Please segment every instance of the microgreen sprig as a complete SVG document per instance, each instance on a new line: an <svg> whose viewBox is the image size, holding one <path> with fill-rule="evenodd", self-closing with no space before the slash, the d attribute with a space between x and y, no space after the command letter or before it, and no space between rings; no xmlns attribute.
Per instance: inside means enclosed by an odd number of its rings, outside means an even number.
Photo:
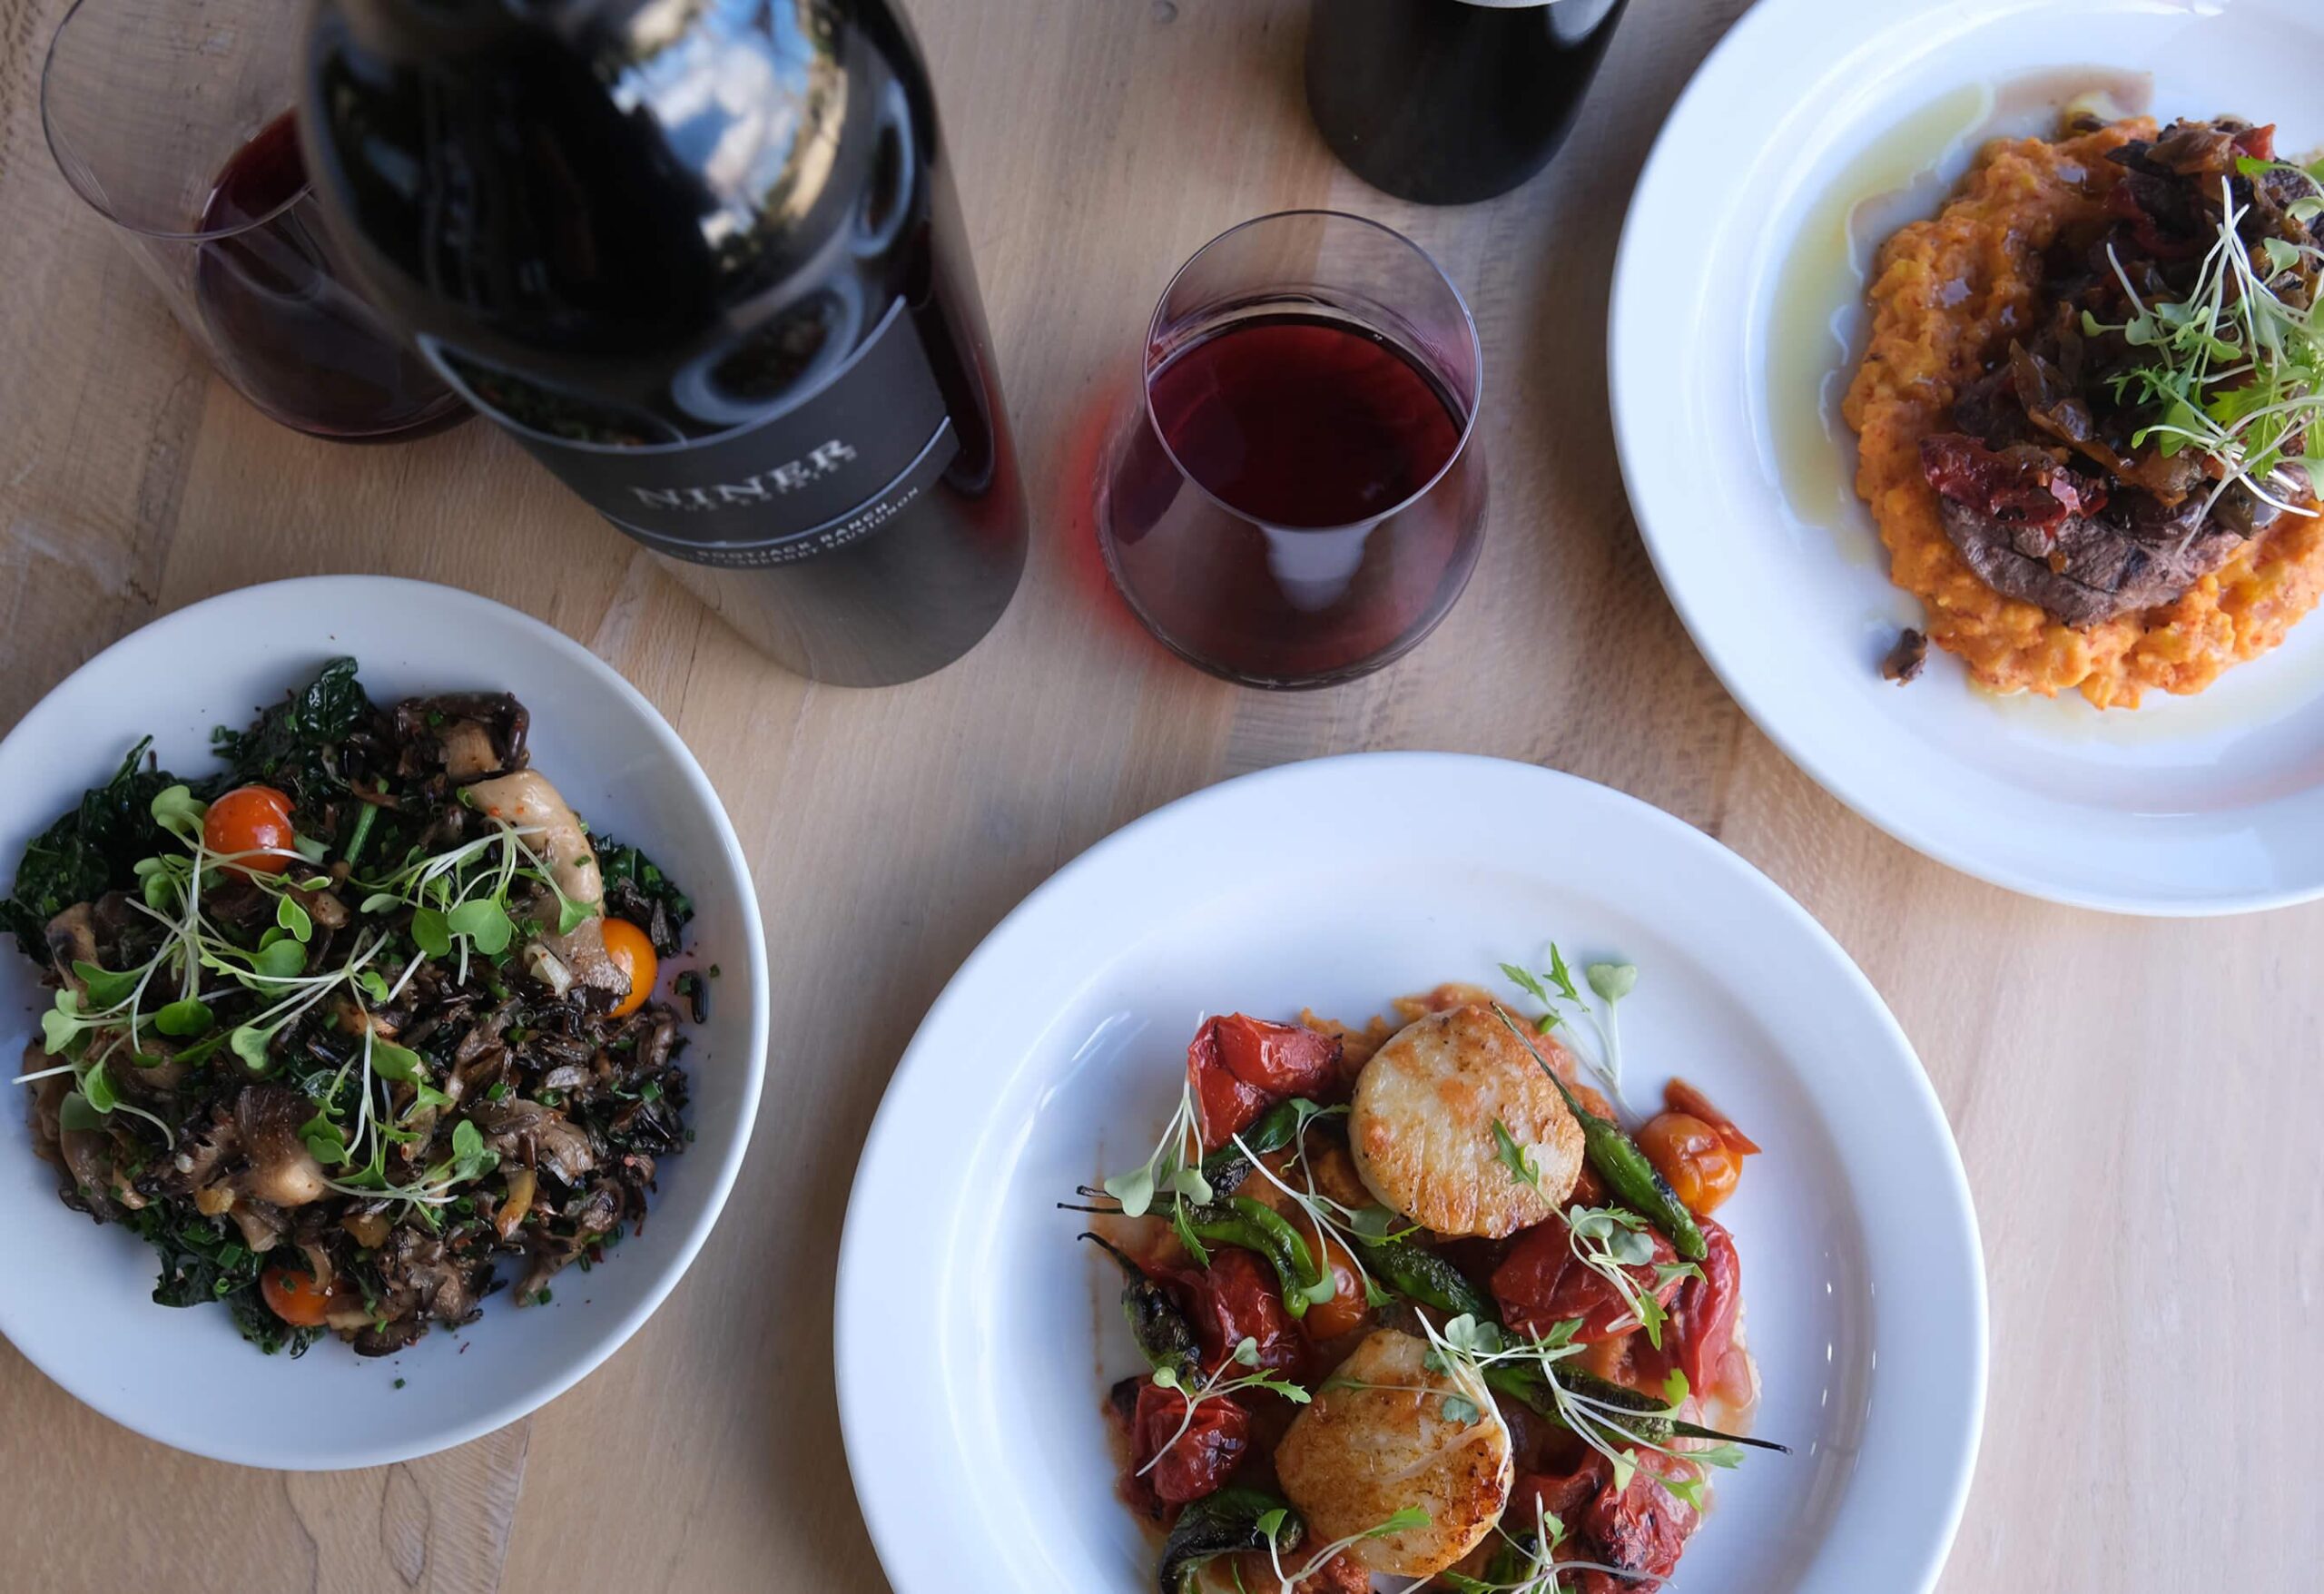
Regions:
<svg viewBox="0 0 2324 1594"><path fill-rule="evenodd" d="M1198 1203L1211 1199L1211 1187L1200 1171L1200 1150L1191 1079L1182 1082L1181 1097L1161 1136L1141 1166L1102 1180L1103 1190L1120 1203L1123 1215L1133 1217L1145 1215L1151 1208L1157 1192L1181 1192Z"/></svg>
<svg viewBox="0 0 2324 1594"><path fill-rule="evenodd" d="M2126 322L2109 324L2083 311L2084 335L2118 331L2131 346L2151 351L2151 359L2111 379L2115 398L2154 412L2159 418L2132 434L2133 448L2152 440L2166 458L2192 448L2209 463L2214 481L2203 508L2206 517L2228 491L2238 487L2280 512L2313 516L2286 467L2299 459L2312 472L2324 469L2324 334L2314 305L2298 306L2277 294L2275 285L2324 261L2317 245L2269 237L2247 246L2239 231L2251 207L2236 203L2229 178L2221 178L2221 220L2193 285L2183 300L2148 304L2139 296L2109 245L2108 253L2132 311ZM2302 221L2324 212L2324 195L2295 201L2290 214ZM2280 163L2242 162L2246 174Z"/></svg>
<svg viewBox="0 0 2324 1594"><path fill-rule="evenodd" d="M1629 1109L1621 1089L1622 1065L1617 1014L1619 1004L1635 989L1640 972L1634 965L1607 961L1587 964L1583 976L1597 1003L1583 997L1558 945L1553 940L1548 947L1549 969L1537 974L1513 963L1500 963L1500 972L1545 1009L1533 1022L1537 1034L1548 1035L1563 1024L1572 1032L1566 1012L1569 1009L1587 1018L1597 1040L1597 1056L1581 1058L1606 1087L1615 1104L1626 1113Z"/></svg>

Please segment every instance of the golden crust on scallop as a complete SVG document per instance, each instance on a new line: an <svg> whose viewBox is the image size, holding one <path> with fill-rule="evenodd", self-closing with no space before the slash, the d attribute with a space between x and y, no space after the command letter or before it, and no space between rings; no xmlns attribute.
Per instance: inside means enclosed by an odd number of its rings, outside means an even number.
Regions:
<svg viewBox="0 0 2324 1594"><path fill-rule="evenodd" d="M1387 1040L1364 1066L1357 1082L1348 1128L1357 1173L1379 1201L1437 1234L1499 1238L1547 1220L1570 1196L1583 1161L1583 1133L1530 1048L1489 1006L1469 1004L1421 1018ZM1519 1146L1531 1146L1541 1189L1522 1182L1504 1160L1493 1126L1498 1120Z"/></svg>
<svg viewBox="0 0 2324 1594"><path fill-rule="evenodd" d="M1305 1523L1309 1543L1318 1546L1365 1532L1403 1510L1418 1507L1430 1514L1428 1523L1352 1544L1344 1553L1369 1571L1406 1578L1428 1577L1455 1564L1484 1539L1506 1505L1514 1475L1508 1432L1482 1385L1426 1366L1427 1343L1400 1331L1383 1329L1364 1339L1334 1376L1392 1388L1325 1387L1296 1418L1275 1451L1275 1464L1285 1495ZM1468 1402L1462 1421L1445 1415L1448 1396Z"/></svg>

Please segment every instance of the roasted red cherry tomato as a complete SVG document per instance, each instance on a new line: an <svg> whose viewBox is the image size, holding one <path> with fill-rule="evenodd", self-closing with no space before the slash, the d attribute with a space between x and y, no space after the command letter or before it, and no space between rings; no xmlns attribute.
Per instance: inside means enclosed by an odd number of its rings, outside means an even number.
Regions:
<svg viewBox="0 0 2324 1594"><path fill-rule="evenodd" d="M1631 1579L1666 1578L1676 1569L1689 1538L1700 1521L1698 1511L1661 1485L1663 1476L1695 1476L1693 1464L1659 1451L1640 1448L1635 1451L1636 1470L1627 1490L1615 1491L1610 1475L1580 1517L1581 1532L1596 1560L1631 1574Z"/></svg>
<svg viewBox="0 0 2324 1594"><path fill-rule="evenodd" d="M1255 1340L1259 1367L1296 1374L1305 1369L1306 1349L1278 1294L1273 1272L1257 1256L1238 1247L1216 1246L1210 1249L1208 1268L1187 1268L1169 1275L1181 1289L1187 1314L1195 1329L1206 1369L1216 1369L1226 1362L1244 1337Z"/></svg>
<svg viewBox="0 0 2324 1594"><path fill-rule="evenodd" d="M1202 1144L1206 1152L1218 1149L1277 1100L1321 1092L1335 1075L1341 1052L1340 1041L1300 1026L1275 1024L1238 1014L1210 1019L1199 1030L1188 1048L1187 1068L1199 1110Z"/></svg>
<svg viewBox="0 0 2324 1594"><path fill-rule="evenodd" d="M1324 1235L1324 1256L1334 1282L1334 1294L1324 1303L1310 1304L1299 1325L1309 1342L1319 1344L1353 1332L1364 1323L1370 1309L1362 1278L1350 1254L1335 1236ZM1316 1235L1311 1228L1303 1235L1312 1248L1316 1243Z"/></svg>
<svg viewBox="0 0 2324 1594"><path fill-rule="evenodd" d="M1521 1235L1489 1281L1507 1324L1531 1333L1546 1333L1557 1323L1578 1318L1583 1323L1576 1337L1580 1343L1594 1343L1635 1331L1641 1324L1615 1285L1574 1255L1570 1230L1562 1218L1554 1216ZM1650 1262L1623 1268L1640 1294L1667 1306L1680 1287L1679 1279L1659 1283L1655 1267L1677 1262L1677 1254L1659 1234L1645 1230L1654 1246Z"/></svg>
<svg viewBox="0 0 2324 1594"><path fill-rule="evenodd" d="M248 873L282 873L298 856L290 801L284 793L269 786L249 785L228 792L209 805L203 822L203 844L210 852L228 855L245 854L226 866Z"/></svg>
<svg viewBox="0 0 2324 1594"><path fill-rule="evenodd" d="M1187 1397L1179 1390L1164 1388L1147 1381L1139 1387L1132 1426L1132 1458L1145 1482L1166 1504L1183 1504L1216 1492L1240 1460L1248 1445L1249 1415L1231 1395L1215 1395L1195 1404L1191 1421L1187 1422Z"/></svg>

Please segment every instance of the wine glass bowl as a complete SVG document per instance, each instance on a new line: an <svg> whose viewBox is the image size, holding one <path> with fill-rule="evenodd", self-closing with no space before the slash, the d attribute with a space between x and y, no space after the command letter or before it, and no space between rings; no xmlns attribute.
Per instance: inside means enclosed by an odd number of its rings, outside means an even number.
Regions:
<svg viewBox="0 0 2324 1594"><path fill-rule="evenodd" d="M113 227L214 367L263 413L291 428L346 441L406 437L463 418L462 402L356 290L324 230L301 159L291 113L299 29L269 0L79 0L58 27L42 72L41 113L46 141L64 179Z"/></svg>
<svg viewBox="0 0 2324 1594"><path fill-rule="evenodd" d="M1097 535L1111 576L1131 609L1157 638L1196 666L1242 684L1282 689L1332 685L1383 667L1418 644L1456 601L1478 557L1486 501L1486 470L1472 433L1483 372L1474 322L1459 291L1424 251L1388 227L1338 212L1304 211L1263 217L1232 229L1195 254L1166 290L1149 322L1139 388L1125 406L1097 487Z"/></svg>

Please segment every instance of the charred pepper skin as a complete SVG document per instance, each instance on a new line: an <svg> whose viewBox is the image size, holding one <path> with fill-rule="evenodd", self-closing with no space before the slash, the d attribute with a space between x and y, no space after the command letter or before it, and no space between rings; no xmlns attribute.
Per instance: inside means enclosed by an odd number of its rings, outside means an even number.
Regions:
<svg viewBox="0 0 2324 1594"><path fill-rule="evenodd" d="M1535 1053L1536 1060L1583 1130L1586 1160L1599 1174L1616 1200L1651 1221L1685 1259L1699 1263L1708 1254L1708 1245L1698 1224L1668 1183L1627 1133L1615 1123L1589 1111L1559 1076ZM1526 1038L1506 1013L1496 1007L1494 1011L1521 1041Z"/></svg>
<svg viewBox="0 0 2324 1594"><path fill-rule="evenodd" d="M1084 1232L1079 1237L1096 1243L1120 1265L1126 1280L1120 1299L1135 1341L1153 1370L1167 1370L1184 1379L1197 1376L1199 1359L1198 1343L1193 1327L1165 1289L1124 1252L1095 1233Z"/></svg>
<svg viewBox="0 0 2324 1594"><path fill-rule="evenodd" d="M1304 1540L1304 1524L1282 1500L1253 1487L1230 1485L1186 1507L1167 1539L1157 1570L1157 1594L1192 1594L1200 1565L1221 1555L1269 1549L1270 1536L1260 1525L1263 1520L1280 1512L1271 1541L1277 1550L1296 1550Z"/></svg>

